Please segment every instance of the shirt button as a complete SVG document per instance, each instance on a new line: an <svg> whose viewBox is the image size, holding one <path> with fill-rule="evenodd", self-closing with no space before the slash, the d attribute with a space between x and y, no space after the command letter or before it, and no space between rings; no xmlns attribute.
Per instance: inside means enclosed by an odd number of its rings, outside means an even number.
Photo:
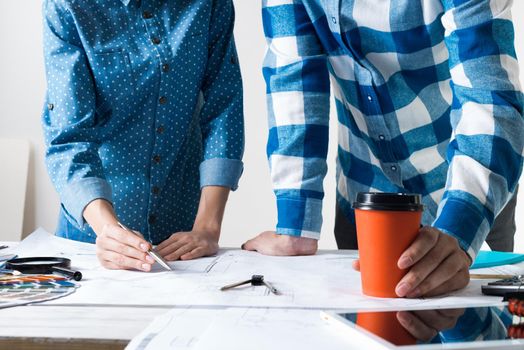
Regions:
<svg viewBox="0 0 524 350"><path fill-rule="evenodd" d="M159 99L159 103L162 104L162 105L167 103L167 97L163 96L162 95Z"/></svg>
<svg viewBox="0 0 524 350"><path fill-rule="evenodd" d="M47 107L49 111L52 111L54 108L54 104L50 103L49 103Z"/></svg>
<svg viewBox="0 0 524 350"><path fill-rule="evenodd" d="M333 17L331 18L333 23L336 24L337 22L337 21L336 17Z"/></svg>
<svg viewBox="0 0 524 350"><path fill-rule="evenodd" d="M142 17L145 19L150 19L154 16L153 15L150 11L145 11L142 13Z"/></svg>
<svg viewBox="0 0 524 350"><path fill-rule="evenodd" d="M158 195L160 192L160 188L156 186L152 187L152 192L154 195Z"/></svg>
<svg viewBox="0 0 524 350"><path fill-rule="evenodd" d="M154 155L152 159L153 159L153 160L156 164L160 163L161 159L162 158L158 155Z"/></svg>
<svg viewBox="0 0 524 350"><path fill-rule="evenodd" d="M158 134L162 134L165 130L163 126L159 126L156 131L157 131Z"/></svg>
<svg viewBox="0 0 524 350"><path fill-rule="evenodd" d="M385 136L384 135L380 135L378 136L380 141L381 139L382 141L385 140Z"/></svg>
<svg viewBox="0 0 524 350"><path fill-rule="evenodd" d="M163 64L162 67L162 71L164 72L168 72L170 67L169 66L168 64Z"/></svg>
<svg viewBox="0 0 524 350"><path fill-rule="evenodd" d="M369 102L370 100L370 103L373 99L371 95L368 95L367 98Z"/></svg>
<svg viewBox="0 0 524 350"><path fill-rule="evenodd" d="M391 166L391 168L390 168L392 171L396 171L397 169L397 167L395 166Z"/></svg>
<svg viewBox="0 0 524 350"><path fill-rule="evenodd" d="M231 56L230 60L231 64L236 65L238 63L236 58L235 56Z"/></svg>
<svg viewBox="0 0 524 350"><path fill-rule="evenodd" d="M148 219L148 223L150 224L154 224L155 223L157 219L155 215L149 215Z"/></svg>
<svg viewBox="0 0 524 350"><path fill-rule="evenodd" d="M157 45L161 43L161 39L157 37L152 38L151 40L153 44Z"/></svg>

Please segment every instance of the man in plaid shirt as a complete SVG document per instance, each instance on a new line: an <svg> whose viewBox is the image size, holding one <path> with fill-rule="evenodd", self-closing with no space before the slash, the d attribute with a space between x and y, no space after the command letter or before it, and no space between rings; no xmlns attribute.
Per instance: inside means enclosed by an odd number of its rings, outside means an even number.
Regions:
<svg viewBox="0 0 524 350"><path fill-rule="evenodd" d="M523 115L523 95L520 91L518 65L514 48L514 33L511 17L512 0L352 0L332 1L310 0L263 0L263 22L269 47L264 67L268 98L269 128L268 152L278 211L277 232L265 232L245 244L243 248L273 255L312 254L316 252L322 221L323 180L327 170L328 124L331 84L338 112L339 136L337 167L337 214L335 232L339 248L354 248L354 214L350 206L358 191L366 191L422 193L425 207L420 235L399 259L398 267L411 269L395 290L399 296L414 297L436 295L464 287L469 281L468 268L491 231L493 236L503 234L501 249L512 250L515 196L522 167L524 134Z"/></svg>

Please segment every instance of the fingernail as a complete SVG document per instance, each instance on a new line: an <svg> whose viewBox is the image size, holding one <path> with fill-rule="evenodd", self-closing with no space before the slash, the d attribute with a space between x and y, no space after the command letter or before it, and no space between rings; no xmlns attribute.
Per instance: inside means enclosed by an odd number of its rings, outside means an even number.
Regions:
<svg viewBox="0 0 524 350"><path fill-rule="evenodd" d="M156 262L155 261L151 256L147 255L146 258L147 261L152 264Z"/></svg>
<svg viewBox="0 0 524 350"><path fill-rule="evenodd" d="M413 262L412 259L408 256L401 258L398 263L399 268L404 269L402 268L406 268L412 265Z"/></svg>
<svg viewBox="0 0 524 350"><path fill-rule="evenodd" d="M147 252L148 250L148 246L146 245L148 244L142 243L141 242L140 247L144 252Z"/></svg>
<svg viewBox="0 0 524 350"><path fill-rule="evenodd" d="M142 268L146 271L149 271L151 269L151 265L149 264L144 264L146 263L142 264Z"/></svg>
<svg viewBox="0 0 524 350"><path fill-rule="evenodd" d="M396 294L400 297L403 297L409 292L411 288L409 284L405 283L401 283L401 284L397 286L396 290Z"/></svg>

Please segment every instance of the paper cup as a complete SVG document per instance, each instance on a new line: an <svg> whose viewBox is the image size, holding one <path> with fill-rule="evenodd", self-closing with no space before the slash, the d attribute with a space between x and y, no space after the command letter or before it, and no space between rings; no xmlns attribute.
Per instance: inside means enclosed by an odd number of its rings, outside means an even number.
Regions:
<svg viewBox="0 0 524 350"><path fill-rule="evenodd" d="M398 283L407 272L407 269L399 269L397 263L402 253L412 244L419 232L422 212L421 196L417 194L379 193L358 193L356 201L353 205L355 212L362 287L363 293L369 296L396 298L395 288Z"/></svg>

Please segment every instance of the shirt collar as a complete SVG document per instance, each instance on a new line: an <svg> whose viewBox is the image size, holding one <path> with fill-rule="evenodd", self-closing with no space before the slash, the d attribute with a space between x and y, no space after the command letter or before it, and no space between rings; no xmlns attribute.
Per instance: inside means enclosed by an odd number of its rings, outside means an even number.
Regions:
<svg viewBox="0 0 524 350"><path fill-rule="evenodd" d="M124 5L127 6L130 2L130 0L121 0Z"/></svg>

